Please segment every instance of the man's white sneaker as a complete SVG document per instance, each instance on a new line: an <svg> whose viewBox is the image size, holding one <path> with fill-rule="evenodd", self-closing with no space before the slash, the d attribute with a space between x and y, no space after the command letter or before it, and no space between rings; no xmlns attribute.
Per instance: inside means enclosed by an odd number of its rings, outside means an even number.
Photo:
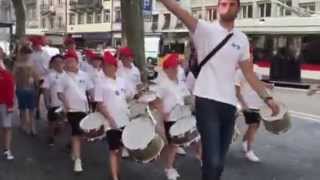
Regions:
<svg viewBox="0 0 320 180"><path fill-rule="evenodd" d="M246 153L248 152L248 141L243 141L242 146L243 151Z"/></svg>
<svg viewBox="0 0 320 180"><path fill-rule="evenodd" d="M249 161L254 162L260 162L260 160L251 149L250 152L249 150L246 154L246 157Z"/></svg>
<svg viewBox="0 0 320 180"><path fill-rule="evenodd" d="M177 169L172 168L170 169L165 169L165 172L168 180L178 180L176 179L180 177L180 176L176 170Z"/></svg>
<svg viewBox="0 0 320 180"><path fill-rule="evenodd" d="M179 147L178 146L177 151L176 153L180 155L186 155L186 151L181 147Z"/></svg>
<svg viewBox="0 0 320 180"><path fill-rule="evenodd" d="M79 158L75 160L74 163L74 172L78 173L83 171L82 166L81 158L80 160Z"/></svg>
<svg viewBox="0 0 320 180"><path fill-rule="evenodd" d="M12 151L8 150L4 152L5 159L8 160L13 160L14 158L14 157L11 152Z"/></svg>

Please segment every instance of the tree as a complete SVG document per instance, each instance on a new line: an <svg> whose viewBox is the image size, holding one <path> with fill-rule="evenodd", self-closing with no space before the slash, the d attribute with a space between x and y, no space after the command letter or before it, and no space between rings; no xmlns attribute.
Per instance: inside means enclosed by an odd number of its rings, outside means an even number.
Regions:
<svg viewBox="0 0 320 180"><path fill-rule="evenodd" d="M14 7L16 19L16 40L18 40L24 36L25 35L26 27L26 19L25 10L24 1L22 0L11 0Z"/></svg>
<svg viewBox="0 0 320 180"><path fill-rule="evenodd" d="M124 33L127 44L131 49L133 49L135 56L135 63L138 67L142 73L143 79L146 80L146 75L144 67L145 67L144 43L144 20L142 7L143 5L143 0L121 0L121 6L122 26L122 30Z"/></svg>

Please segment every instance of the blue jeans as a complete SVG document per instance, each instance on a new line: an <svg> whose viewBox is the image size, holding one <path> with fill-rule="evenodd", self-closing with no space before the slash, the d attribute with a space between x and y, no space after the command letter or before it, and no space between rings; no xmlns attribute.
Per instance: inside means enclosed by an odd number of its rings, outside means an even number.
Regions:
<svg viewBox="0 0 320 180"><path fill-rule="evenodd" d="M225 158L229 148L232 138L234 130L235 118L236 107L232 105L223 103L208 99L196 97L196 112L197 126L200 133L203 151L202 160L203 160L202 175L202 180L220 180L224 168Z"/></svg>

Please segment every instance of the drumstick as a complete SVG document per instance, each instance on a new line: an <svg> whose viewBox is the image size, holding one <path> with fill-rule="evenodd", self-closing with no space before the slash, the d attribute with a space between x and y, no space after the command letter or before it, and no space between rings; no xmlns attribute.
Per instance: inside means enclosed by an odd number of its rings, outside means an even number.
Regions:
<svg viewBox="0 0 320 180"><path fill-rule="evenodd" d="M149 104L147 107L147 112L149 115L154 125L157 125L157 122L152 113L150 109Z"/></svg>

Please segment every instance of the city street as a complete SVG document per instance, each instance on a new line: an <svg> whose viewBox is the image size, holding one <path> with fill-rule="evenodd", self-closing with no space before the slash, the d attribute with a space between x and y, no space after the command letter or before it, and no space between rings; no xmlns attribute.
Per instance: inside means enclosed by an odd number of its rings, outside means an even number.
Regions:
<svg viewBox="0 0 320 180"><path fill-rule="evenodd" d="M257 164L249 162L245 159L239 142L232 145L227 159L227 163L223 180L318 180L320 176L319 168L320 160L319 150L320 146L319 140L320 134L320 112L316 110L320 107L320 94L311 97L305 96L305 91L289 89L282 89L276 88L273 93L280 99L288 105L292 113L293 128L287 133L279 136L271 135L262 128L257 138L257 142L254 147L257 153L261 158L263 162ZM107 146L105 141L87 144L84 149L83 155L84 171L81 175L77 175L72 172L72 163L65 147L68 141L68 135L66 131L60 136L56 146L52 148L47 145L45 137L46 129L44 120L40 120L41 127L38 137L33 137L27 136L17 129L14 132L13 151L16 157L15 161L9 162L1 158L0 163L0 180L87 180L92 179L96 180L109 179ZM122 174L124 180L134 179L141 180L165 180L166 178L161 165L159 161L149 164L142 164L134 162L130 160L124 160L122 166ZM184 157L179 155L176 166L181 175L181 180L196 180L200 179L200 163L190 154ZM241 130L243 131L243 123L241 122Z"/></svg>

